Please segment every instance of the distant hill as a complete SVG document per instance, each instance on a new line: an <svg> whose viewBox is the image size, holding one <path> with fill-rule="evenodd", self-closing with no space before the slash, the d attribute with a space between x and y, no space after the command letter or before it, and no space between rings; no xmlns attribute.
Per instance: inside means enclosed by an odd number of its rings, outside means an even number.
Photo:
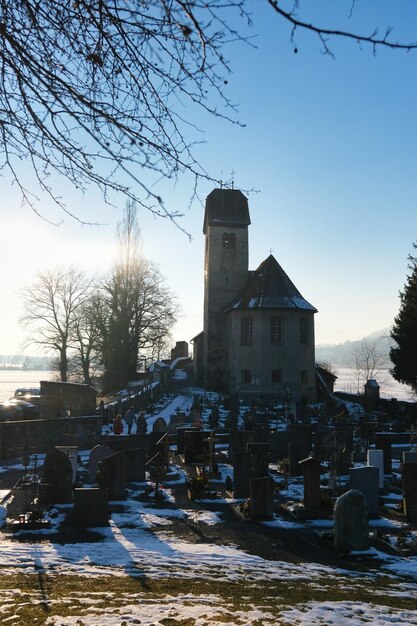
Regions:
<svg viewBox="0 0 417 626"><path fill-rule="evenodd" d="M316 362L325 362L332 367L343 367L345 368L354 366L354 352L360 349L362 341L366 341L370 344L374 343L378 352L386 358L387 367L391 366L389 355L390 347L395 344L389 335L390 328L386 328L370 334L360 340L354 341L347 340L343 343L337 344L316 345L315 351L316 355Z"/></svg>

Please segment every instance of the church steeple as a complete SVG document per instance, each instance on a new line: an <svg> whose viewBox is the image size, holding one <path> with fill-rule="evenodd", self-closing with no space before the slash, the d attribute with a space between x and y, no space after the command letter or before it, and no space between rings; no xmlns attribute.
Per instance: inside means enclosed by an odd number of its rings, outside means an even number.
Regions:
<svg viewBox="0 0 417 626"><path fill-rule="evenodd" d="M228 377L227 354L227 331L225 323L224 311L236 298L246 284L248 277L248 229L250 219L247 199L240 190L232 189L214 189L207 198L206 202L203 231L206 239L205 252L204 287L204 365L206 386L221 389L226 387Z"/></svg>

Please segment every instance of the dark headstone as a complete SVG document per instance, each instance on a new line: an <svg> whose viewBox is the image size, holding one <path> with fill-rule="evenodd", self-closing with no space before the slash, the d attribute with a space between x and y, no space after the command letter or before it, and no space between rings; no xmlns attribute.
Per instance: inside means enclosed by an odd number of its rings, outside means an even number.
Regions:
<svg viewBox="0 0 417 626"><path fill-rule="evenodd" d="M229 444L229 462L233 463L233 456L236 454L242 453L247 451L247 445L255 441L255 435L253 431L243 431L233 430L230 431Z"/></svg>
<svg viewBox="0 0 417 626"><path fill-rule="evenodd" d="M158 417L155 421L153 425L153 432L167 432L168 428L166 421L163 417Z"/></svg>
<svg viewBox="0 0 417 626"><path fill-rule="evenodd" d="M73 525L77 528L90 528L107 526L109 522L108 501L108 493L106 489L94 488L76 488L74 492L74 502Z"/></svg>
<svg viewBox="0 0 417 626"><path fill-rule="evenodd" d="M359 550L361 551L369 549L369 532L368 511L363 493L357 490L350 490L338 498L335 505L334 510L335 548L338 553L346 554L353 550Z"/></svg>
<svg viewBox="0 0 417 626"><path fill-rule="evenodd" d="M378 514L379 508L379 471L377 467L369 466L362 467L349 469L349 484L351 489L360 491L363 495L366 502L369 515L374 516Z"/></svg>
<svg viewBox="0 0 417 626"><path fill-rule="evenodd" d="M260 478L254 478L250 479L250 515L251 519L269 520L273 519L274 513L274 486L273 479L268 476Z"/></svg>
<svg viewBox="0 0 417 626"><path fill-rule="evenodd" d="M417 462L405 462L402 466L403 497L403 505L404 515L413 522L417 522Z"/></svg>
<svg viewBox="0 0 417 626"><path fill-rule="evenodd" d="M110 500L117 500L124 499L127 479L127 463L126 458L123 452L118 452L103 459L100 463L100 467L103 471L108 490L108 495Z"/></svg>
<svg viewBox="0 0 417 626"><path fill-rule="evenodd" d="M290 441L288 448L289 458L289 471L291 476L298 476L302 474L302 470L299 462L309 456L310 450L310 443L308 439L302 439L298 441Z"/></svg>
<svg viewBox="0 0 417 626"><path fill-rule="evenodd" d="M138 482L145 482L146 449L142 448L134 448L136 449L126 450L121 454L124 454L126 461L126 479L129 483L131 481Z"/></svg>
<svg viewBox="0 0 417 626"><path fill-rule="evenodd" d="M184 463L204 463L209 458L209 448L208 439L211 435L211 431L203 431L199 430L191 431L189 430L184 432Z"/></svg>
<svg viewBox="0 0 417 626"><path fill-rule="evenodd" d="M46 453L44 463L44 482L49 485L47 498L50 503L67 503L72 502L72 468L70 460L65 453L53 448Z"/></svg>
<svg viewBox="0 0 417 626"><path fill-rule="evenodd" d="M268 476L269 472L269 453L270 447L268 443L249 443L247 447L248 451L251 455L251 465L252 467L251 474L253 478L259 478L263 477Z"/></svg>
<svg viewBox="0 0 417 626"><path fill-rule="evenodd" d="M299 462L302 469L304 481L304 507L308 510L316 510L320 509L321 500L320 493L321 464L319 460L311 457L309 457Z"/></svg>
<svg viewBox="0 0 417 626"><path fill-rule="evenodd" d="M288 447L290 440L290 431L279 431L271 434L270 438L270 442L271 450L270 452L272 461L279 461L285 458L288 458L289 452Z"/></svg>
<svg viewBox="0 0 417 626"><path fill-rule="evenodd" d="M392 474L392 452L391 439L387 436L376 434L375 437L375 445L377 449L381 449L383 451L384 467L384 474Z"/></svg>
<svg viewBox="0 0 417 626"><path fill-rule="evenodd" d="M184 433L188 431L200 431L200 429L195 427L189 426L186 426L182 427L177 427L176 430L176 435L177 453L179 454L183 454L184 452Z"/></svg>
<svg viewBox="0 0 417 626"><path fill-rule="evenodd" d="M243 453L238 453L233 456L233 489L234 497L239 499L249 497L250 493L251 465L251 454L248 452L241 452Z"/></svg>

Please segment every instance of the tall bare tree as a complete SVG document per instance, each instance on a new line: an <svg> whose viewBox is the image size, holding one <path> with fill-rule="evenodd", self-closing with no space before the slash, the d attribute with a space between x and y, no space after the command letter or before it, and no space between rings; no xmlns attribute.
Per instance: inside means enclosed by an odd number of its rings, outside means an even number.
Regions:
<svg viewBox="0 0 417 626"><path fill-rule="evenodd" d="M24 307L24 313L20 320L30 331L27 341L27 345L39 345L58 357L58 369L61 381L66 383L68 376L69 352L78 313L88 296L92 280L88 280L83 272L72 266L67 267L63 266L39 274L33 283L23 291Z"/></svg>
<svg viewBox="0 0 417 626"><path fill-rule="evenodd" d="M101 318L100 310L102 301L98 292L88 297L78 309L75 316L71 334L71 341L74 351L72 362L73 369L77 372L81 372L83 383L90 385L92 382L91 378L93 368L98 369L101 365L100 347L102 342L101 337L101 329L99 321Z"/></svg>
<svg viewBox="0 0 417 626"><path fill-rule="evenodd" d="M176 212L167 207L143 171L170 179L187 170L196 178L211 178L193 155L193 129L186 112L189 106L236 122L234 108L225 90L229 69L226 55L229 44L246 38L251 16L271 9L278 18L288 22L290 39L297 52L296 35L301 29L318 36L325 53L330 53L329 39L340 36L362 44L414 50L417 44L393 40L390 26L380 36L377 26L369 33L351 32L339 26L327 27L313 18L303 18L305 8L314 16L307 2L263 0L255 4L249 0L86 0L0 0L0 170L8 170L26 202L38 212L40 204L34 188L23 178L19 165L23 160L30 165L40 188L54 199L65 211L69 212L50 180L65 177L78 189L84 189L91 183L99 187L107 201L112 191L123 193L157 214L176 219ZM331 15L326 15L327 23L335 22Z"/></svg>
<svg viewBox="0 0 417 626"><path fill-rule="evenodd" d="M136 206L132 203L127 203L123 219L118 228L119 256L110 275L104 282L102 293L104 304L102 318L102 344L104 368L104 388L112 388L125 385L128 381L135 377L138 367L140 352L147 353L162 342L169 334L176 319L176 303L173 295L156 265L147 260L141 255L139 247L139 229L137 221Z"/></svg>

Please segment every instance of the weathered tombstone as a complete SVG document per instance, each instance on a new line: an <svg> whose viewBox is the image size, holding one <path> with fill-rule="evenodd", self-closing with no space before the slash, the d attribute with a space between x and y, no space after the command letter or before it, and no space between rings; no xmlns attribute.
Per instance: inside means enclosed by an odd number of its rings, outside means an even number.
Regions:
<svg viewBox="0 0 417 626"><path fill-rule="evenodd" d="M384 469L384 474L392 474L392 450L391 441L389 437L379 434L375 434L375 444L376 448L383 451Z"/></svg>
<svg viewBox="0 0 417 626"><path fill-rule="evenodd" d="M364 496L366 502L369 515L374 516L378 515L379 509L379 471L378 467L368 466L353 468L349 468L349 485L351 489L360 491Z"/></svg>
<svg viewBox="0 0 417 626"><path fill-rule="evenodd" d="M70 460L65 453L53 447L46 453L44 463L44 480L48 487L44 494L49 503L67 503L72 502L72 469Z"/></svg>
<svg viewBox="0 0 417 626"><path fill-rule="evenodd" d="M337 500L334 509L334 524L335 538L334 543L336 552L346 554L353 550L359 550L361 551L369 549L369 530L368 511L365 497L361 491L352 489L340 496Z"/></svg>
<svg viewBox="0 0 417 626"><path fill-rule="evenodd" d="M384 489L384 465L383 452L382 450L368 449L367 454L367 466L373 466L378 468L379 484L379 489Z"/></svg>
<svg viewBox="0 0 417 626"><path fill-rule="evenodd" d="M231 430L229 438L229 462L233 463L233 456L238 453L247 452L247 445L255 441L255 435L253 431L245 431Z"/></svg>
<svg viewBox="0 0 417 626"><path fill-rule="evenodd" d="M417 522L417 462L405 462L402 466L403 499L403 511L405 516L413 522Z"/></svg>
<svg viewBox="0 0 417 626"><path fill-rule="evenodd" d="M122 453L125 457L126 461L126 478L127 482L133 481L136 482L145 482L146 449L142 448L136 448L123 451Z"/></svg>
<svg viewBox="0 0 417 626"><path fill-rule="evenodd" d="M319 460L311 457L301 460L299 463L302 468L304 483L304 506L306 510L316 510L320 509L321 500L320 493L321 464Z"/></svg>
<svg viewBox="0 0 417 626"><path fill-rule="evenodd" d="M313 438L313 442L314 458L324 461L329 459L329 450L325 443L326 439L331 431L328 425L322 424L316 424L314 429Z"/></svg>
<svg viewBox="0 0 417 626"><path fill-rule="evenodd" d="M251 465L251 454L248 452L241 452L243 453L238 453L233 456L233 493L235 498L245 498L249 497L250 493Z"/></svg>
<svg viewBox="0 0 417 626"><path fill-rule="evenodd" d="M309 455L310 451L310 443L308 439L302 439L298 441L290 441L288 446L289 466L289 471L291 476L297 476L301 475L302 471L301 467L299 462L304 459Z"/></svg>
<svg viewBox="0 0 417 626"><path fill-rule="evenodd" d="M273 519L274 513L274 486L273 479L267 475L263 477L250 479L250 515L251 519L269 520Z"/></svg>
<svg viewBox="0 0 417 626"><path fill-rule="evenodd" d="M90 528L107 526L109 522L108 501L108 493L107 489L93 488L76 488L74 491L74 501L73 524L77 528Z"/></svg>
<svg viewBox="0 0 417 626"><path fill-rule="evenodd" d="M184 426L186 427L178 427L176 430L176 436L177 454L183 454L184 452L184 433L190 431L198 431L201 430L195 427L188 426Z"/></svg>
<svg viewBox="0 0 417 626"><path fill-rule="evenodd" d="M55 446L56 449L64 452L69 459L71 464L72 470L72 479L75 484L77 477L77 472L78 450L78 446Z"/></svg>
<svg viewBox="0 0 417 626"><path fill-rule="evenodd" d="M271 460L274 461L281 460L288 457L288 447L290 440L290 435L289 431L277 431L279 432L272 433L270 437L271 453Z"/></svg>
<svg viewBox="0 0 417 626"><path fill-rule="evenodd" d="M367 453L367 464L378 468L378 487L383 490L384 487L384 454L382 450L377 450L369 449Z"/></svg>
<svg viewBox="0 0 417 626"><path fill-rule="evenodd" d="M98 469L99 462L108 456L114 454L114 451L110 447L99 444L92 449L89 456L89 482L92 483L96 482L96 478Z"/></svg>
<svg viewBox="0 0 417 626"><path fill-rule="evenodd" d="M249 451L251 455L251 476L254 478L259 478L263 477L268 476L269 472L269 453L270 447L268 443L249 443L247 446L248 453Z"/></svg>
<svg viewBox="0 0 417 626"><path fill-rule="evenodd" d="M158 417L155 421L152 428L153 432L167 432L168 428L166 421L163 417Z"/></svg>
<svg viewBox="0 0 417 626"><path fill-rule="evenodd" d="M403 451L403 463L416 463L417 461L417 450Z"/></svg>
<svg viewBox="0 0 417 626"><path fill-rule="evenodd" d="M127 472L127 463L123 452L117 452L103 459L100 463L100 467L102 467L108 492L109 498L111 500L117 500L124 499L125 495Z"/></svg>
<svg viewBox="0 0 417 626"><path fill-rule="evenodd" d="M209 450L208 439L211 433L212 432L198 430L192 431L185 431L183 436L184 438L184 461L186 464L193 463L203 463L208 454Z"/></svg>

